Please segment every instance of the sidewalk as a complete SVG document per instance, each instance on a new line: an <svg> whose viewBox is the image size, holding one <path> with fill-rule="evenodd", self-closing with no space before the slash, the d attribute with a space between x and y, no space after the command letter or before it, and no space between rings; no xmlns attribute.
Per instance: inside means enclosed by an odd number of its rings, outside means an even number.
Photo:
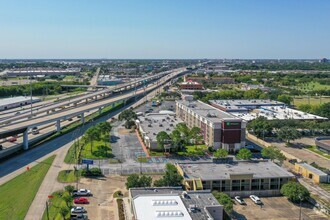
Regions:
<svg viewBox="0 0 330 220"><path fill-rule="evenodd" d="M63 189L65 185L69 185L64 183L59 183L57 180L58 173L62 170L70 169L71 165L63 162L66 155L67 151L74 142L70 142L51 154L47 155L48 156L56 154L56 156L52 165L46 175L28 211L26 217L25 215L25 220L33 220L42 219L42 215L46 207L46 202L48 199L48 195L50 195L54 192L58 190Z"/></svg>

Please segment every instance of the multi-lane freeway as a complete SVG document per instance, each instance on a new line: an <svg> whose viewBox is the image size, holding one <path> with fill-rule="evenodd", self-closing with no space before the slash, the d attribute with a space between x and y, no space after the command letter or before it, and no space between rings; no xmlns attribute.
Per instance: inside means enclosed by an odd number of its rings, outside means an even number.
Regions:
<svg viewBox="0 0 330 220"><path fill-rule="evenodd" d="M84 113L99 110L106 106L113 105L117 102L126 101L134 97L142 96L158 87L176 76L185 72L185 68L181 68L170 71L164 72L135 81L129 85L125 85L111 90L109 89L105 89L100 91L96 91L92 93L68 100L57 103L52 103L42 106L36 111L34 111L33 116L28 112L0 121L0 138L4 138L13 135L23 133L23 149L28 149L29 141L29 130L34 127L56 124L56 129L58 132L61 128L61 123L66 120L80 115L82 121L84 118Z"/></svg>

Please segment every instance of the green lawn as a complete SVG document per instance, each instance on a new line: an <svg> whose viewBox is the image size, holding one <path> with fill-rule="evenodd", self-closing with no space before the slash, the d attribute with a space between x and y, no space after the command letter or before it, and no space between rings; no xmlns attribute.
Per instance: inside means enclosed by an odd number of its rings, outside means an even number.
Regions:
<svg viewBox="0 0 330 220"><path fill-rule="evenodd" d="M319 105L325 103L330 102L330 97L328 96L321 97L323 98L312 96L314 97L305 97L301 96L303 97L294 97L294 99L293 103L295 106L299 106L303 104Z"/></svg>
<svg viewBox="0 0 330 220"><path fill-rule="evenodd" d="M145 157L141 157L137 158L138 162L145 163L149 162L147 161L149 160Z"/></svg>
<svg viewBox="0 0 330 220"><path fill-rule="evenodd" d="M330 159L330 155L321 151L316 148L316 146L310 146L306 148L306 149L318 154L326 158Z"/></svg>
<svg viewBox="0 0 330 220"><path fill-rule="evenodd" d="M31 170L25 172L4 184L0 186L0 219L24 219L25 216L38 190L56 155L53 155L30 169Z"/></svg>
<svg viewBox="0 0 330 220"><path fill-rule="evenodd" d="M330 183L320 183L319 186L328 192L330 192Z"/></svg>
<svg viewBox="0 0 330 220"><path fill-rule="evenodd" d="M207 149L209 148L205 145L189 145L191 146L186 146L184 150L177 152L178 155L183 156L201 156L205 155L205 151L209 150Z"/></svg>
<svg viewBox="0 0 330 220"><path fill-rule="evenodd" d="M164 156L164 152L155 151L147 150L149 151L149 155L152 156Z"/></svg>
<svg viewBox="0 0 330 220"><path fill-rule="evenodd" d="M304 91L323 90L326 90L330 89L330 85L323 85L317 82L310 82L307 84L305 84L297 86L297 89Z"/></svg>
<svg viewBox="0 0 330 220"><path fill-rule="evenodd" d="M63 170L59 172L57 179L59 182L66 183L71 183L76 181L77 180L76 175L74 171L75 170ZM78 170L78 180L80 179L81 175L81 170Z"/></svg>
<svg viewBox="0 0 330 220"><path fill-rule="evenodd" d="M81 140L79 143L79 147L78 144L73 144L68 151L68 152L65 158L64 162L69 163L77 163L77 160L79 152L81 152L80 158L94 159L98 159L113 158L112 149L111 151L109 138L108 134L107 137L102 136L100 141L93 141L93 146L91 150L91 143L88 143L84 144ZM105 142L103 141L106 140Z"/></svg>
<svg viewBox="0 0 330 220"><path fill-rule="evenodd" d="M60 208L63 207L67 207L65 200L63 200L63 196L67 196L70 194L66 191L60 191L52 194L53 198L49 199L49 204L48 209L49 215L49 219L54 220L61 220L63 219L60 213ZM42 217L43 220L47 220L47 211L45 210ZM70 218L70 214L69 212L66 216L66 220ZM69 204L72 205L72 204L73 203Z"/></svg>

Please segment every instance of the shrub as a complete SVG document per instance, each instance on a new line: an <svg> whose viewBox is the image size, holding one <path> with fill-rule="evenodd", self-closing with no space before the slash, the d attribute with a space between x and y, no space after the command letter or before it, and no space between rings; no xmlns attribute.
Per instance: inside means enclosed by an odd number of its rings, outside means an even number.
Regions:
<svg viewBox="0 0 330 220"><path fill-rule="evenodd" d="M103 176L103 175L100 168L90 168L89 170L85 169L82 170L82 174L80 175L87 177L94 177Z"/></svg>

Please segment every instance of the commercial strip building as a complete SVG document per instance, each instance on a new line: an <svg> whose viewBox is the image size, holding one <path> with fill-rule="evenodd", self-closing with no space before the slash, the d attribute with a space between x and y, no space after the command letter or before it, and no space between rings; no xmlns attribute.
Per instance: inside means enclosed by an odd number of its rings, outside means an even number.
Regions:
<svg viewBox="0 0 330 220"><path fill-rule="evenodd" d="M117 85L123 83L123 80L109 75L100 75L97 80L97 84L100 85L104 85L108 86Z"/></svg>
<svg viewBox="0 0 330 220"><path fill-rule="evenodd" d="M305 120L326 120L327 118L322 117L311 114L287 107L284 103L276 101L263 99L248 99L246 100L210 100L210 104L214 107L227 112L246 121L250 121L258 117L263 116L269 120L273 120L277 119L282 120L288 119Z"/></svg>
<svg viewBox="0 0 330 220"><path fill-rule="evenodd" d="M0 111L2 110L6 110L12 108L18 107L26 105L31 104L31 97L17 96L19 97L8 98L0 99ZM33 103L41 101L42 100L36 97L32 97L32 103Z"/></svg>
<svg viewBox="0 0 330 220"><path fill-rule="evenodd" d="M183 82L179 84L180 91L181 90L202 90L204 89L202 84L198 83L199 82L188 81L187 82Z"/></svg>
<svg viewBox="0 0 330 220"><path fill-rule="evenodd" d="M172 132L175 128L178 123L182 122L183 121L176 117L174 113L173 114L165 113L166 114L158 113L150 113L143 116L139 116L136 122L137 127L147 148L154 150L158 149L156 136L159 132L164 131L168 133L168 134Z"/></svg>
<svg viewBox="0 0 330 220"><path fill-rule="evenodd" d="M232 197L237 195L244 196L248 196L252 194L263 196L274 196L279 195L281 186L294 178L294 175L268 160L259 162L251 161L204 162L180 163L176 164L178 171L184 178L183 183L187 191L206 190L215 190L228 193Z"/></svg>
<svg viewBox="0 0 330 220"><path fill-rule="evenodd" d="M62 75L75 75L80 73L80 69L78 68L73 68L69 69L29 69L11 70L7 71L6 74L9 77L17 77L22 76L24 77L35 76L39 75L38 76L42 75L46 76L57 75L55 76Z"/></svg>
<svg viewBox="0 0 330 220"><path fill-rule="evenodd" d="M176 101L176 113L178 117L186 123L189 128L195 127L195 126L200 128L206 145L214 147L216 149L221 148L225 149L230 152L234 152L245 146L245 134L246 124L243 120L232 115L226 112L220 110L211 106L200 101Z"/></svg>
<svg viewBox="0 0 330 220"><path fill-rule="evenodd" d="M300 173L303 177L314 180L313 181L313 182L318 184L321 183L326 183L330 182L330 176L326 173L306 163L295 163L295 172Z"/></svg>
<svg viewBox="0 0 330 220"><path fill-rule="evenodd" d="M135 220L148 220L150 219L173 220L223 220L223 208L209 191L186 192L180 187L160 187L158 188L133 188L129 189L129 198L131 211Z"/></svg>
<svg viewBox="0 0 330 220"><path fill-rule="evenodd" d="M315 138L315 144L318 150L319 150L325 153L330 154L330 136L326 137L319 137Z"/></svg>
<svg viewBox="0 0 330 220"><path fill-rule="evenodd" d="M234 84L235 82L236 81L232 78L228 77L212 77L208 75L205 75L205 77L191 76L184 76L184 81L187 82L189 81L201 83L201 84L206 82L210 82L218 84Z"/></svg>

